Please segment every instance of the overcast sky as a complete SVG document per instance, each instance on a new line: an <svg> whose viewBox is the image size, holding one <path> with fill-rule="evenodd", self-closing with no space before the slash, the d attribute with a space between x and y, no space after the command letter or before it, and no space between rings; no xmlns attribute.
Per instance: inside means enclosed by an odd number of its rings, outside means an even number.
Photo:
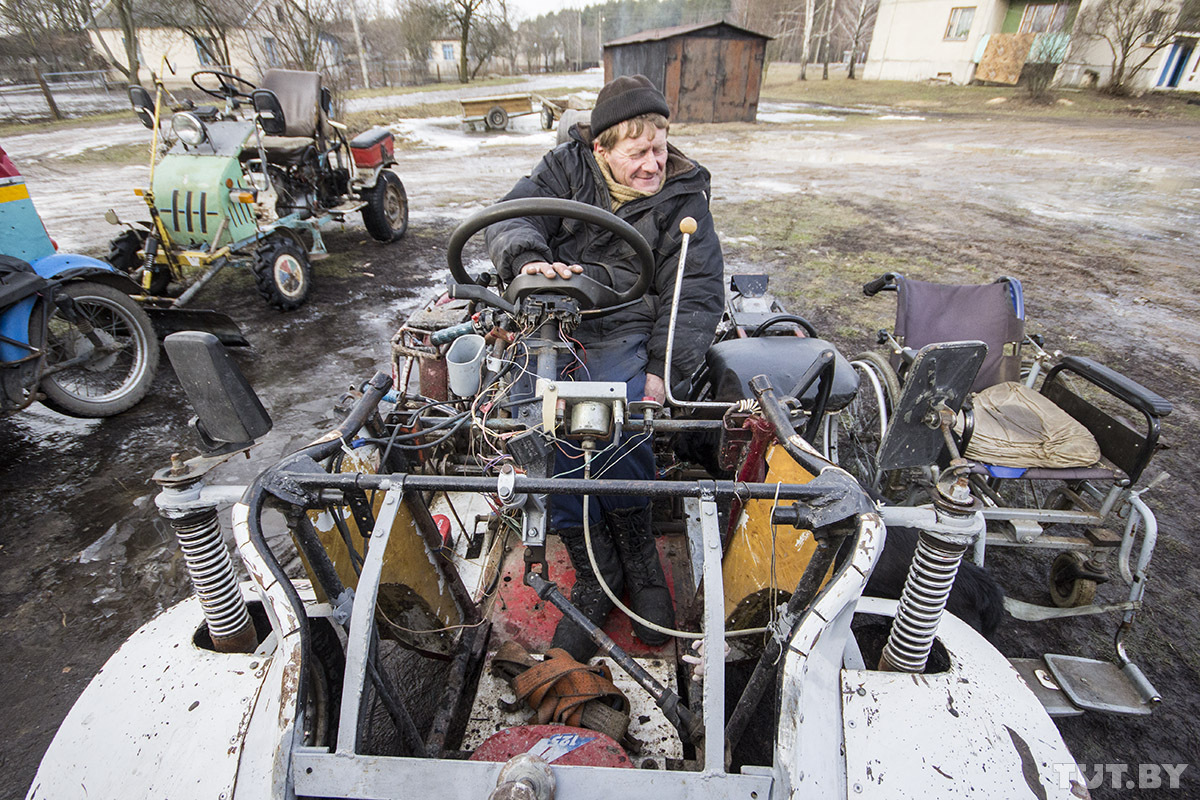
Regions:
<svg viewBox="0 0 1200 800"><path fill-rule="evenodd" d="M588 0L509 0L509 8L519 17L523 19L535 17L546 13L560 11L564 9L577 9L589 5Z"/></svg>

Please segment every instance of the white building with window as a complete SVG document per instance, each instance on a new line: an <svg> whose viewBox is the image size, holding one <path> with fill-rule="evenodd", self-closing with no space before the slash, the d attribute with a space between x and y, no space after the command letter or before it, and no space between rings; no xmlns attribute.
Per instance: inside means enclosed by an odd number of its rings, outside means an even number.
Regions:
<svg viewBox="0 0 1200 800"><path fill-rule="evenodd" d="M1015 85L1026 62L1046 62L1060 65L1056 80L1062 85L1085 85L1108 80L1113 56L1105 42L1074 40L1070 33L1081 8L1103 0L1075 0L1071 2L1040 2L1028 0L946 0L881 0L864 74L864 79L905 80L942 80L962 85L976 80ZM1200 89L1200 52L1195 35L1180 35L1154 55L1129 85L1138 88ZM1163 24L1170 24L1164 13Z"/></svg>

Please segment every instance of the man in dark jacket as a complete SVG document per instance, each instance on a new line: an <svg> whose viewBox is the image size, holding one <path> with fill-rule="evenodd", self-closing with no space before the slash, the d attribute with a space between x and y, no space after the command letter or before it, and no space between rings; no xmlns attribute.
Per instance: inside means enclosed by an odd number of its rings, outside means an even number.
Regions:
<svg viewBox="0 0 1200 800"><path fill-rule="evenodd" d="M709 209L710 174L667 142L669 108L662 93L643 75L618 77L601 89L589 124L572 127L569 141L555 148L503 198L551 197L571 199L607 209L636 228L650 244L655 258L655 274L645 297L635 305L580 325L573 335L582 344L573 376L582 380L626 382L629 400L665 400L665 380L681 387L697 367L712 340L722 307L724 276L723 258ZM502 222L487 229L490 257L506 281L520 273L567 279L582 271L622 292L635 283L639 268L633 249L614 234L574 220L534 217ZM634 614L661 628L674 627L674 615L650 525L649 498L590 497L588 529L596 562L606 583L618 595L627 587ZM601 626L614 605L599 587L584 544L582 498L555 496L551 503L551 528L565 543L577 576L571 600L594 623ZM649 437L626 437L619 447L603 449L591 462L591 476L626 479L653 479L656 467ZM698 227L690 241L678 313L671 376L665 374L667 331L682 237L678 226L685 217L694 217ZM596 648L577 627L565 620L557 627L553 642L583 662ZM577 449L565 454L560 449L555 474L581 478L583 461ZM664 644L667 636L634 620L634 632L649 645Z"/></svg>

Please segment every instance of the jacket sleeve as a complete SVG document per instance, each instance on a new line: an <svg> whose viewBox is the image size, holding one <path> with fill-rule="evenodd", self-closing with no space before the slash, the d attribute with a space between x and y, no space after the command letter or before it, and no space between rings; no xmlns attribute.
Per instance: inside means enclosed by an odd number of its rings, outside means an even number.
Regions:
<svg viewBox="0 0 1200 800"><path fill-rule="evenodd" d="M690 377L699 366L712 340L723 309L724 285L724 267L723 256L705 194L692 195L692 199L669 220L662 242L670 244L664 259L661 254L653 288L659 299L659 310L648 345L648 373L664 377L667 340L676 273L682 240L678 224L685 216L692 216L697 221L697 231L690 238L680 299L672 365L671 386L675 387Z"/></svg>
<svg viewBox="0 0 1200 800"><path fill-rule="evenodd" d="M554 262L554 256L549 244L561 223L557 217L524 217L494 224L486 230L486 241L490 258L504 280L509 282L525 263L535 261ZM521 178L503 200L537 197L560 198L572 198L572 192L566 170L557 157L559 153L557 149L547 154L528 176Z"/></svg>

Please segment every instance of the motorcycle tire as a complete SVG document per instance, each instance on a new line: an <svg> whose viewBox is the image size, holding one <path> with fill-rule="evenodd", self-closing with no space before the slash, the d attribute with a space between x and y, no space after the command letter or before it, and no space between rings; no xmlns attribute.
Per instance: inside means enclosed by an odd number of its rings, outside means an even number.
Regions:
<svg viewBox="0 0 1200 800"><path fill-rule="evenodd" d="M392 242L404 236L408 227L409 209L405 189L399 177L389 169L383 169L379 176L375 186L365 191L363 196L367 203L361 212L365 226L372 237L381 242Z"/></svg>
<svg viewBox="0 0 1200 800"><path fill-rule="evenodd" d="M65 284L59 291L71 299L76 313L88 321L105 342L124 345L119 351L94 357L77 366L42 377L40 384L44 405L58 412L71 416L91 418L112 416L132 408L147 394L157 369L160 353L158 341L148 315L128 295L110 286L86 281ZM47 368L95 352L95 346L74 323L68 320L60 308L48 320L44 345Z"/></svg>
<svg viewBox="0 0 1200 800"><path fill-rule="evenodd" d="M257 291L268 304L283 311L296 310L305 303L311 291L312 279L312 270L306 250L295 240L286 236L278 236L270 239L256 251L253 268Z"/></svg>

